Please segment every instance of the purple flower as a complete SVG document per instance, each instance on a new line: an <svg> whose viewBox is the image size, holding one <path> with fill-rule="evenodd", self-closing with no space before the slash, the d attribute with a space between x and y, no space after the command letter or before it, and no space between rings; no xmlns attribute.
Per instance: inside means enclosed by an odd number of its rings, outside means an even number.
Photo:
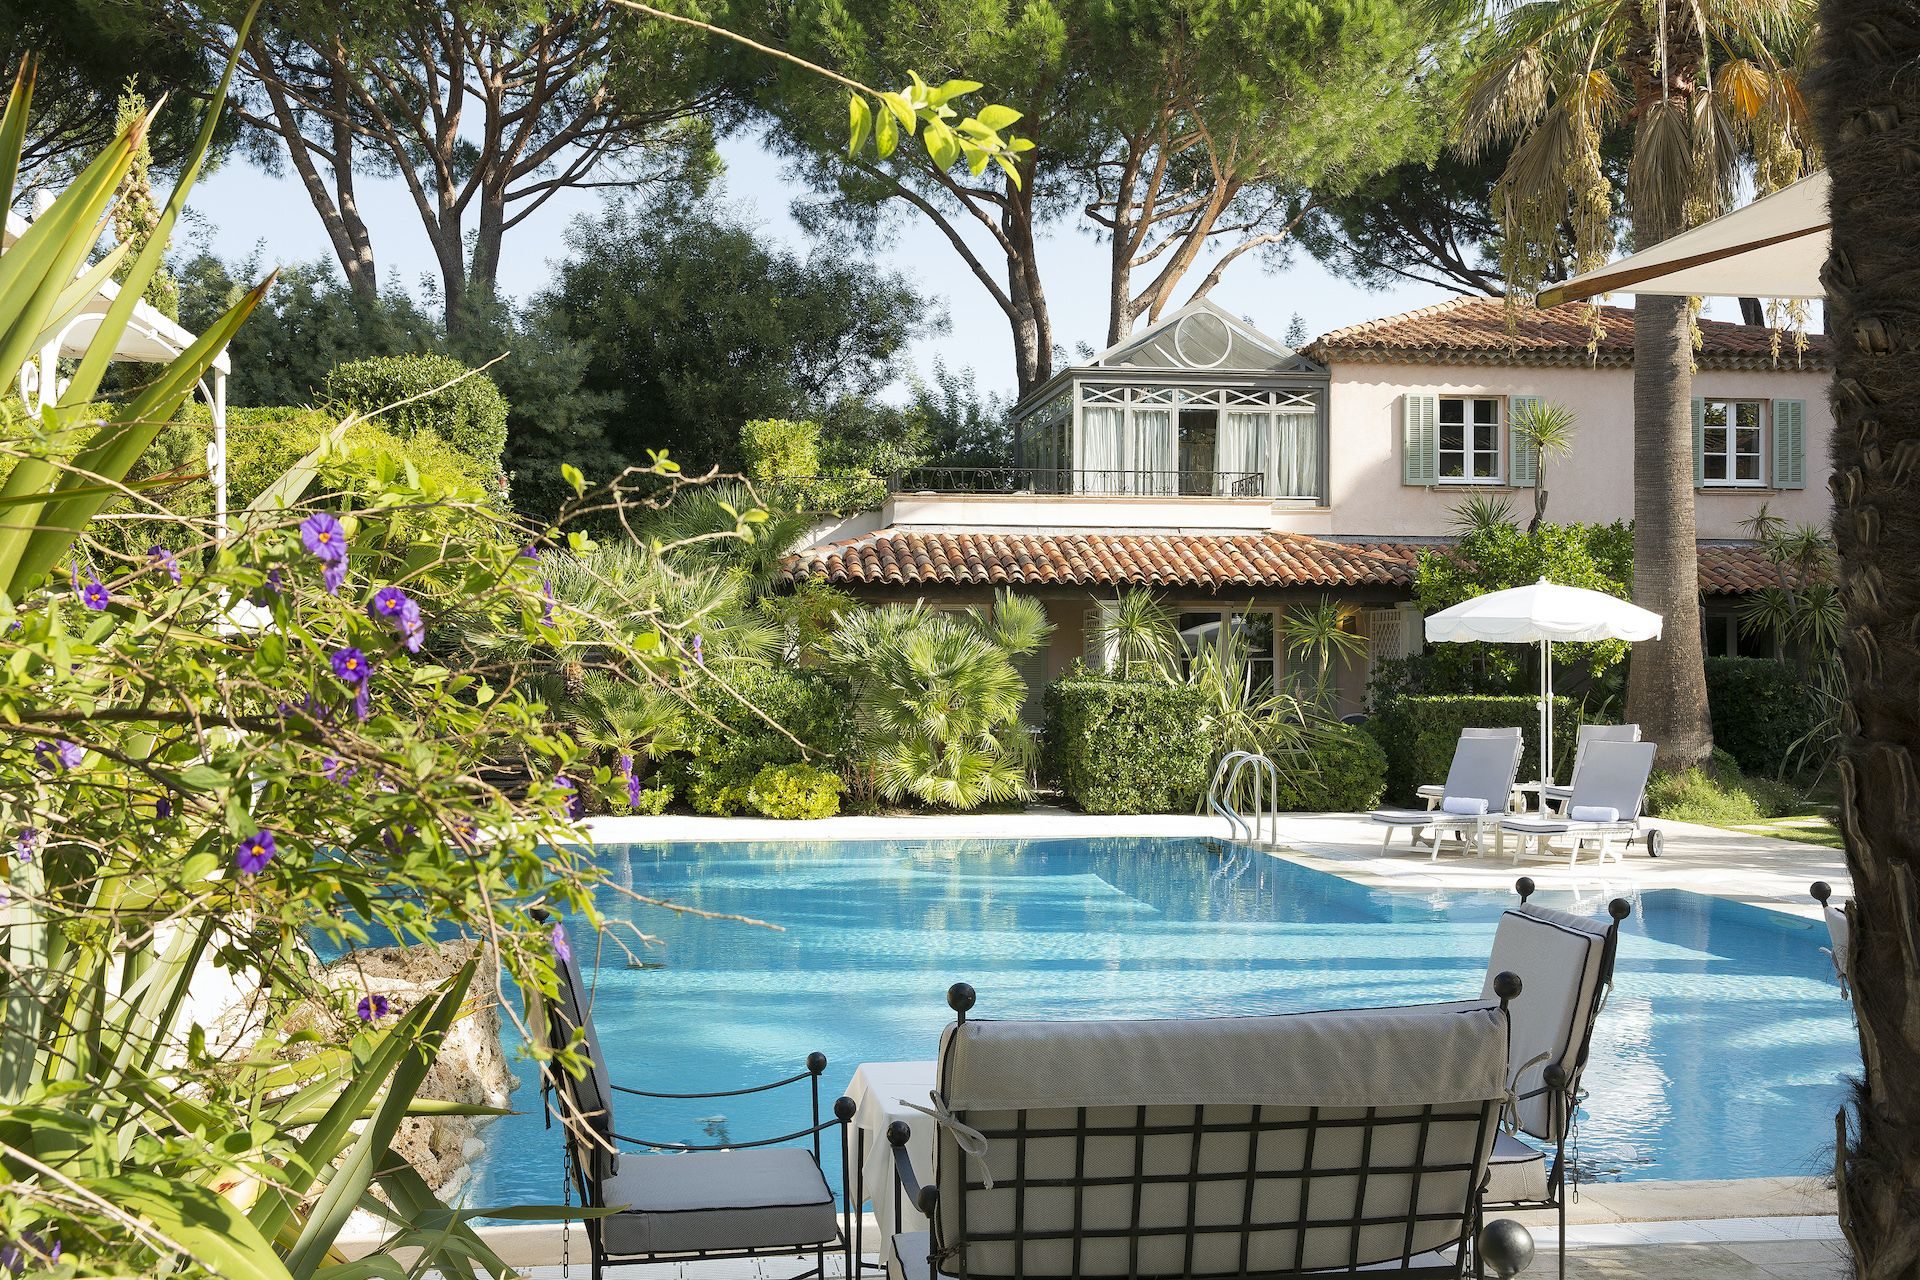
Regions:
<svg viewBox="0 0 1920 1280"><path fill-rule="evenodd" d="M364 685L370 674L370 665L366 656L358 647L344 646L330 651L329 662L333 674L344 683L355 686Z"/></svg>
<svg viewBox="0 0 1920 1280"><path fill-rule="evenodd" d="M554 785L569 794L566 806L568 817L578 819L584 815L584 802L575 784L563 774L556 774L553 780Z"/></svg>
<svg viewBox="0 0 1920 1280"><path fill-rule="evenodd" d="M692 651L693 658L697 666L704 667L704 656L702 636L697 633L693 636Z"/></svg>
<svg viewBox="0 0 1920 1280"><path fill-rule="evenodd" d="M400 634L408 652L418 653L424 636L424 627L418 603L398 587L389 586L378 591L369 606L370 616L390 622Z"/></svg>
<svg viewBox="0 0 1920 1280"><path fill-rule="evenodd" d="M88 581L82 592L82 601L90 611L104 611L111 602L111 595L108 589L96 579Z"/></svg>
<svg viewBox="0 0 1920 1280"><path fill-rule="evenodd" d="M328 594L337 596L345 582L348 566L344 558L327 563L323 571L323 583Z"/></svg>
<svg viewBox="0 0 1920 1280"><path fill-rule="evenodd" d="M554 619L554 609L555 599L550 580L543 580L543 591L544 603L542 619L543 623L551 625Z"/></svg>
<svg viewBox="0 0 1920 1280"><path fill-rule="evenodd" d="M634 756L623 753L620 757L620 769L625 780L630 809L637 809L639 805L640 784L634 769Z"/></svg>
<svg viewBox="0 0 1920 1280"><path fill-rule="evenodd" d="M556 921L552 929L550 936L551 945L556 959L563 964L572 963L572 953L562 924Z"/></svg>
<svg viewBox="0 0 1920 1280"><path fill-rule="evenodd" d="M34 750L38 763L44 768L51 769L56 761L60 767L66 770L77 768L85 758L86 750L74 742L63 740L43 740L35 744Z"/></svg>
<svg viewBox="0 0 1920 1280"><path fill-rule="evenodd" d="M284 571L282 567L276 566L266 572L264 585L265 589L277 594L283 590Z"/></svg>
<svg viewBox="0 0 1920 1280"><path fill-rule="evenodd" d="M236 853L236 862L240 871L249 876L257 874L265 868L275 855L276 851L274 837L270 831L262 830L239 842Z"/></svg>
<svg viewBox="0 0 1920 1280"><path fill-rule="evenodd" d="M148 554L154 568L165 572L174 584L179 584L183 580L178 560L174 553L166 547L157 544L149 548Z"/></svg>
<svg viewBox="0 0 1920 1280"><path fill-rule="evenodd" d="M25 863L32 862L38 838L40 833L36 827L29 825L21 830L16 840L16 848L20 860Z"/></svg>
<svg viewBox="0 0 1920 1280"><path fill-rule="evenodd" d="M328 780L341 785L349 781L357 774L357 768L336 757L328 756L323 759L322 774Z"/></svg>
<svg viewBox="0 0 1920 1280"><path fill-rule="evenodd" d="M371 1022L387 1016L390 1007L388 997L379 993L361 997L356 1007L356 1013L362 1022Z"/></svg>
<svg viewBox="0 0 1920 1280"><path fill-rule="evenodd" d="M343 561L347 554L347 536L339 521L331 513L317 512L303 521L300 527L302 542L307 551L320 560L331 563Z"/></svg>
<svg viewBox="0 0 1920 1280"><path fill-rule="evenodd" d="M540 558L540 550L537 544L529 544L522 549L520 554L522 558L532 561L538 561Z"/></svg>
<svg viewBox="0 0 1920 1280"><path fill-rule="evenodd" d="M155 817L159 822L171 818L173 811L173 803L169 797L162 796L155 801Z"/></svg>

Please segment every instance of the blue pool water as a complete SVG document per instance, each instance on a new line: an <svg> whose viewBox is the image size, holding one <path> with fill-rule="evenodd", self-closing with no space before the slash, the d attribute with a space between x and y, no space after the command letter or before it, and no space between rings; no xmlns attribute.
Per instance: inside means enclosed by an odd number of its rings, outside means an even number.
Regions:
<svg viewBox="0 0 1920 1280"><path fill-rule="evenodd" d="M860 1061L931 1058L948 1013L942 993L956 979L977 987L981 1017L1224 1015L1461 998L1477 995L1495 922L1512 895L1386 891L1207 840L1107 839L603 846L598 855L609 876L598 903L640 963L611 943L575 942L595 994L595 1022L618 1083L660 1090L729 1089L796 1072L810 1049L827 1053L826 1098L837 1096ZM1578 1157L1589 1179L1690 1179L1819 1173L1847 1072L1859 1065L1848 1009L1834 987L1817 924L1703 895L1663 889L1641 894L1623 935L1614 994L1596 1034ZM562 1193L559 1132L543 1127L535 1066L520 1060L519 1114L493 1123L471 1204L554 1203ZM681 1105L622 1098L616 1119L622 1132L659 1140L705 1142L787 1133L808 1123L803 1086L777 1095ZM621 890L780 924L780 931L680 915L636 903ZM1597 914L1605 910L1597 884L1585 897L1545 891L1536 901ZM634 944L629 923L660 945Z"/></svg>

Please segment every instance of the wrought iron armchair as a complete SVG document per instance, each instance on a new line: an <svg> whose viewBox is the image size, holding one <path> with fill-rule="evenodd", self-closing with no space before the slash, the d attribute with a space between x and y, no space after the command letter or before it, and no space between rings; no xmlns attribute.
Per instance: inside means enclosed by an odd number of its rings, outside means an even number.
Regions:
<svg viewBox="0 0 1920 1280"><path fill-rule="evenodd" d="M1507 1004L1521 990L1518 978L1502 974L1497 1002L1256 1017L1093 1022L969 1022L974 990L959 983L948 994L958 1020L943 1035L933 1109L938 1121L932 1169L915 1167L904 1122L888 1128L899 1188L929 1220L929 1232L896 1235L885 1251L892 1280L1077 1280L1081 1277L1185 1277L1194 1280L1276 1280L1378 1271L1433 1278L1462 1276L1506 1088ZM1532 1244L1516 1223L1491 1224L1487 1260L1504 1276L1521 1268Z"/></svg>
<svg viewBox="0 0 1920 1280"><path fill-rule="evenodd" d="M598 1280L607 1268L682 1260L813 1255L814 1266L794 1277L825 1276L827 1255L841 1254L852 1274L851 1235L847 1228L846 1125L854 1113L854 1102L842 1096L822 1118L820 1079L828 1063L824 1053L809 1054L802 1072L758 1086L707 1092L659 1092L612 1084L597 1038L577 963L563 952L559 998L547 1004L544 1029L551 1049L575 1048L576 1032L589 1065L578 1079L549 1059L542 1067L549 1125L557 1114L565 1131L567 1175L585 1206L616 1211L585 1220L593 1278ZM777 1137L704 1146L631 1137L614 1129L614 1094L673 1100L737 1097L763 1093L805 1082L811 1091L811 1124ZM839 1207L822 1168L822 1142L837 1135L842 1150ZM673 1156L620 1150L621 1143L655 1152L681 1153Z"/></svg>
<svg viewBox="0 0 1920 1280"><path fill-rule="evenodd" d="M1527 995L1513 1002L1510 1059L1514 1096L1511 1119L1518 1131L1535 1140L1531 1144L1503 1130L1495 1141L1483 1208L1557 1210L1559 1230L1559 1275L1565 1280L1567 1205L1579 1179L1567 1152L1596 1021L1612 987L1620 926L1633 910L1625 899L1612 899L1606 920L1528 905L1536 883L1524 875L1515 882L1521 905L1502 914L1489 960L1483 998L1495 988L1498 973L1517 972L1525 984Z"/></svg>

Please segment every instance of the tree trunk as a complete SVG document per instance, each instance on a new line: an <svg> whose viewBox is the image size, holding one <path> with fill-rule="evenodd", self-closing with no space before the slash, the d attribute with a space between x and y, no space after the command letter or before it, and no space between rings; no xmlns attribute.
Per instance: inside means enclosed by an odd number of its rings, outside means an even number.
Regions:
<svg viewBox="0 0 1920 1280"><path fill-rule="evenodd" d="M1012 250L1008 254L1008 297L1011 302L1018 396L1026 395L1048 379L1052 372L1052 334L1033 231L1029 180L1018 190L1008 190L1009 201L1001 224Z"/></svg>
<svg viewBox="0 0 1920 1280"><path fill-rule="evenodd" d="M1634 348L1634 601L1664 617L1663 638L1636 644L1630 661L1627 720L1641 724L1644 737L1658 744L1657 767L1671 772L1704 763L1713 748L1701 643L1691 414L1692 386L1690 326L1686 299L1643 295L1636 302Z"/></svg>
<svg viewBox="0 0 1920 1280"><path fill-rule="evenodd" d="M1853 1123L1836 1158L1840 1217L1860 1276L1870 1280L1913 1280L1920 1275L1920 856L1920 783L1913 752L1920 735L1920 633L1920 473L1912 464L1920 449L1920 233L1920 14L1910 0L1824 0L1820 6L1821 58L1811 84L1815 117L1832 180L1832 248L1826 269L1827 327L1834 363L1834 528L1847 628L1842 651L1849 685L1839 779L1847 861L1853 884L1850 972L1864 1071Z"/></svg>

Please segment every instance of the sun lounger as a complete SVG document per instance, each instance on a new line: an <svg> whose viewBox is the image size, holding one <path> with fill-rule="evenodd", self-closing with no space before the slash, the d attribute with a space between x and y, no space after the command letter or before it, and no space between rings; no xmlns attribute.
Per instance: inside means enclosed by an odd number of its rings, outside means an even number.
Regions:
<svg viewBox="0 0 1920 1280"><path fill-rule="evenodd" d="M1599 724L1583 724L1577 729L1574 761L1568 784L1563 785L1548 781L1542 785L1541 807L1543 812L1550 810L1563 810L1572 793L1571 779L1578 771L1587 746L1594 741L1614 741L1637 742L1641 739L1641 727L1637 724L1607 725Z"/></svg>
<svg viewBox="0 0 1920 1280"><path fill-rule="evenodd" d="M1573 791L1563 815L1506 816L1497 824L1498 840L1503 849L1507 835L1520 836L1515 862L1532 853L1550 857L1566 851L1571 866L1577 863L1581 848L1591 847L1602 864L1610 854L1617 861L1623 860L1620 846L1638 834L1640 815L1656 749L1652 742L1591 741L1573 779Z"/></svg>
<svg viewBox="0 0 1920 1280"><path fill-rule="evenodd" d="M1383 809L1372 812L1371 820L1383 826L1382 852L1388 849L1395 830L1408 830L1415 847L1421 846L1423 832L1432 846L1431 858L1438 860L1444 834L1451 834L1454 845L1480 853L1483 833L1495 828L1507 807L1522 750L1517 731L1511 735L1488 737L1463 735L1458 741L1440 802L1431 810Z"/></svg>
<svg viewBox="0 0 1920 1280"><path fill-rule="evenodd" d="M1491 738L1520 740L1523 731L1517 727L1470 727L1461 730L1460 738ZM1429 808L1437 807L1446 794L1444 782L1418 786L1416 793L1417 798L1426 801Z"/></svg>
<svg viewBox="0 0 1920 1280"><path fill-rule="evenodd" d="M913 1167L907 1125L897 1121L888 1132L901 1189L929 1219L929 1231L894 1235L886 1259L892 1280L952 1277L1076 1280L1082 1277L1284 1278L1372 1271L1455 1279L1462 1274L1507 1084L1509 1005L1523 984L1502 974L1495 999L1467 1004L1223 1018L1115 1021L998 1021L970 1019L974 991L960 983L948 995L958 1019L942 1036L933 1111L939 1121L932 1169Z"/></svg>

